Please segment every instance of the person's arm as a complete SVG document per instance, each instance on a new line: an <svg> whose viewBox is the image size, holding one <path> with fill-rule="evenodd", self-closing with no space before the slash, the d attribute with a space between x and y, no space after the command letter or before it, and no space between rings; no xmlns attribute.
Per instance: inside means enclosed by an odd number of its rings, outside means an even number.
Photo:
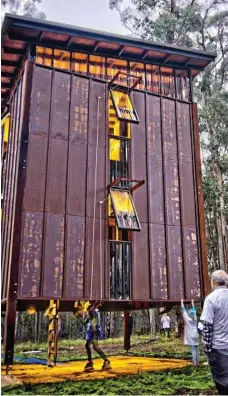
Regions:
<svg viewBox="0 0 228 396"><path fill-rule="evenodd" d="M213 329L213 325L209 323L206 321L202 321L203 325L202 336L203 336L203 340L205 345L204 350L206 354L210 353L212 349L212 345Z"/></svg>
<svg viewBox="0 0 228 396"><path fill-rule="evenodd" d="M184 322L188 322L191 321L191 317L190 319L186 311L184 304L183 299L181 299L181 309Z"/></svg>
<svg viewBox="0 0 228 396"><path fill-rule="evenodd" d="M202 312L200 320L203 324L203 330L202 332L203 340L205 344L205 352L206 354L210 352L211 352L212 346L213 329L214 315L214 308L213 304L210 300L209 298L206 298L204 303L203 312Z"/></svg>

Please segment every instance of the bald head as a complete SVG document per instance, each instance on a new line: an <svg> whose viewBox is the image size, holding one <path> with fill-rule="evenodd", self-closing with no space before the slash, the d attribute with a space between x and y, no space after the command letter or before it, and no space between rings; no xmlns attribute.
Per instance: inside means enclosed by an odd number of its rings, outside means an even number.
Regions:
<svg viewBox="0 0 228 396"><path fill-rule="evenodd" d="M227 286L228 288L228 275L225 271L221 270L217 270L212 273L211 282L212 289L213 289L218 286Z"/></svg>

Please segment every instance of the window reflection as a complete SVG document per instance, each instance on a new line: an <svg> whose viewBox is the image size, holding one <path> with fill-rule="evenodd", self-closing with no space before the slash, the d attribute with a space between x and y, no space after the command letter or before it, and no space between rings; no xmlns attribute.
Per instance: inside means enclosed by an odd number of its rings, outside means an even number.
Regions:
<svg viewBox="0 0 228 396"><path fill-rule="evenodd" d="M97 55L89 55L81 53L49 48L46 47L36 46L36 63L45 66L53 67L58 69L69 70L75 73L89 76L95 78L111 81L117 75L118 71L123 72L114 80L114 85L122 85L131 87L136 80L134 77L142 79L136 87L136 89L145 90L153 93L175 98L185 101L190 101L190 91L189 70L185 69L174 69L169 67L130 61L130 62L121 59L109 58ZM129 74L135 76L130 78Z"/></svg>
<svg viewBox="0 0 228 396"><path fill-rule="evenodd" d="M53 64L54 68L56 68L66 70L70 70L70 52L62 50L56 50L55 48L54 53L54 59Z"/></svg>
<svg viewBox="0 0 228 396"><path fill-rule="evenodd" d="M175 87L174 76L174 72L172 68L161 67L161 94L165 96L175 97Z"/></svg>
<svg viewBox="0 0 228 396"><path fill-rule="evenodd" d="M87 75L88 56L89 55L73 52L72 54L71 70L76 73Z"/></svg>
<svg viewBox="0 0 228 396"><path fill-rule="evenodd" d="M189 101L190 91L189 85L190 87L189 80L188 71L186 70L178 70L180 69L176 70L176 82L177 98L181 100L188 101Z"/></svg>

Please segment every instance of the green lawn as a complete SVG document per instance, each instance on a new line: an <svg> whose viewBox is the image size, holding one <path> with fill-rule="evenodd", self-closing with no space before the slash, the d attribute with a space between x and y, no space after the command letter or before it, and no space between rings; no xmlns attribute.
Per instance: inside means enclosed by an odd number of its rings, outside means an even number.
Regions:
<svg viewBox="0 0 228 396"><path fill-rule="evenodd" d="M36 385L30 384L8 387L2 389L2 394L29 395L47 395L45 394L62 395L91 394L108 395L143 395L147 394L162 395L177 395L182 394L191 395L198 395L200 394L211 395L216 393L211 377L208 366L202 366L197 368L189 367L180 370L178 369L167 371L144 373L139 373L133 376L120 377L116 379L97 380L87 381L67 381L59 383L42 384Z"/></svg>
<svg viewBox="0 0 228 396"><path fill-rule="evenodd" d="M6 387L2 388L2 394L41 395L49 394L58 395L92 394L113 395L122 395L133 394L144 395L149 394L162 395L195 394L193 395L206 394L216 394L215 388L212 380L209 367L205 364L196 368L190 366L183 369L178 369L146 373L139 373L136 375L120 377L116 379L112 379L84 381L67 381L59 383L41 384L28 384ZM131 353L138 356L190 358L190 355L188 350L179 339L173 338L171 340L161 337L155 341L151 341L149 336L136 336L132 338L132 348ZM59 341L59 348L58 361L66 361L86 358L84 348L84 341L69 340ZM34 353L30 355L24 354L25 351L42 349L40 348L46 348L46 344L22 343L24 344L17 344L15 350L15 355L24 356L33 356L46 358L47 354L45 349L41 354ZM111 355L123 353L123 338L105 340L100 343L106 353ZM201 362L206 361L206 357L201 354Z"/></svg>

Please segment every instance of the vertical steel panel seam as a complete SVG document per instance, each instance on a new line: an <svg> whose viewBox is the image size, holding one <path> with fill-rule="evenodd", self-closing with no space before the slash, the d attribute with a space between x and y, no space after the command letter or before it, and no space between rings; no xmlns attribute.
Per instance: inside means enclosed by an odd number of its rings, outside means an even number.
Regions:
<svg viewBox="0 0 228 396"><path fill-rule="evenodd" d="M198 119L197 106L194 102L192 105L192 118L193 126L192 130L194 149L194 164L196 180L196 189L198 220L198 224L200 255L200 264L202 287L202 294L209 294L209 281L208 274L207 255L207 251L205 235L205 222L203 209L204 209L202 182L201 168L200 153L199 128L198 123Z"/></svg>
<svg viewBox="0 0 228 396"><path fill-rule="evenodd" d="M106 200L103 205L105 206L105 210L106 216L104 226L104 247L103 268L103 296L100 297L106 298L106 273L110 274L109 273L109 266L107 269L107 265L109 265L109 254L108 243L109 245L108 239L109 235L108 222L108 200ZM106 82L105 87L105 129L106 135L105 156L105 175L106 185L110 184L109 183L108 181L109 173L108 169L109 161L109 135L108 130L109 132L108 105L108 85ZM108 194L107 190L105 188L106 194L105 199ZM105 58L105 62L107 62L107 58ZM106 69L107 71L107 66Z"/></svg>
<svg viewBox="0 0 228 396"><path fill-rule="evenodd" d="M15 222L16 199L17 187L18 172L19 164L19 149L21 142L21 131L22 125L21 123L22 119L21 115L22 101L22 89L24 81L23 76L24 75L22 75L18 89L19 100L18 101L18 118L19 116L16 134L16 143L15 147L16 153L14 160L15 160L14 167L13 191L11 191L12 197L12 218L10 234L10 244L9 259L9 263L10 263L12 259L13 241L13 233ZM19 262L19 271L20 269L20 260Z"/></svg>
<svg viewBox="0 0 228 396"><path fill-rule="evenodd" d="M86 158L86 165L87 163L86 170L86 174L85 193L85 200L87 199L88 187L88 181L87 183L88 177L88 159L89 141L90 121L90 109L89 102L90 104L91 86L91 79L89 79L88 99L88 104L87 123L87 139ZM87 247L86 238L88 225L87 222L87 205L85 201L85 218L84 237L84 261L83 280L83 296L84 300L86 297L85 293L86 287L86 279L87 273L86 269L87 265L86 260L86 251Z"/></svg>
<svg viewBox="0 0 228 396"><path fill-rule="evenodd" d="M2 229L1 240L2 247L1 254L1 262L3 266L2 268L5 272L2 272L3 276L2 286L3 292L3 297L6 298L7 294L6 280L7 264L5 258L7 246L6 239L6 215L7 201L6 201L9 178L9 170L10 156L9 154L11 149L12 141L12 136L13 134L9 132L12 130L13 120L14 106L14 102L13 100L11 104L10 123L9 128L8 149L8 154L6 158L6 169L5 182L3 198L2 223L1 231Z"/></svg>
<svg viewBox="0 0 228 396"><path fill-rule="evenodd" d="M11 173L10 173L12 158L11 151L13 148L13 144L14 134L10 131L14 131L15 117L15 98L14 96L11 105L11 117L9 133L9 138L7 155L6 170L5 188L3 198L3 222L2 227L3 231L2 238L2 247L3 245L2 259L5 260L5 258L7 247L7 237L8 223L7 219L8 219L7 215L8 211L8 203L10 179Z"/></svg>
<svg viewBox="0 0 228 396"><path fill-rule="evenodd" d="M69 160L70 137L70 132L71 112L71 106L73 87L72 89L73 81L73 76L71 73L70 77L70 81L69 102L69 110L68 125L68 129L67 150L67 154L66 175L65 196L65 210L64 219L65 217L64 226L64 237L63 258L63 263L62 284L62 297L65 297L66 287L65 283L66 277L67 255L67 232L68 228L67 213L67 204L68 180Z"/></svg>
<svg viewBox="0 0 228 396"><path fill-rule="evenodd" d="M52 72L51 80L50 101L50 105L49 109L50 113L49 114L48 133L47 152L46 168L45 183L44 181L45 187L44 206L43 217L42 238L41 260L40 281L40 296L43 296L44 282L44 269L45 265L44 260L45 237L46 223L46 188L48 172L49 153L50 145L50 129L51 123L52 103L52 99L53 83L55 71L54 69Z"/></svg>
<svg viewBox="0 0 228 396"><path fill-rule="evenodd" d="M149 299L152 299L152 289L153 291L152 285L153 281L152 270L151 265L152 267L151 258L151 239L150 224L149 220L150 212L149 208L150 206L150 197L149 176L149 162L148 155L149 157L148 148L148 99L147 101L148 96L145 92L144 96L145 108L145 144L146 152L145 150L146 160L146 169L147 189L147 210L148 224L147 222L148 230L148 258L149 278Z"/></svg>
<svg viewBox="0 0 228 396"><path fill-rule="evenodd" d="M192 106L189 106L190 131L191 145L192 162L193 182L194 197L195 219L196 223L197 245L197 251L198 263L199 271L200 285L200 289L201 297L203 294L204 284L202 270L201 249L200 234L199 219L198 214L199 204L197 194L197 188L196 171L195 150L193 132L193 121Z"/></svg>
<svg viewBox="0 0 228 396"><path fill-rule="evenodd" d="M10 240L10 235L12 231L10 222L11 218L11 205L12 195L13 177L12 173L14 161L14 157L13 153L15 148L16 138L16 124L17 126L16 120L17 116L18 98L18 87L14 94L13 101L13 121L12 128L10 132L11 136L11 142L8 154L9 156L9 162L8 181L6 189L6 197L5 195L6 209L4 214L5 216L5 238L3 243L4 255L4 260L6 267L5 277L6 287L8 291L9 283L9 278L8 276L9 272L9 268L11 264L8 260L9 260Z"/></svg>
<svg viewBox="0 0 228 396"><path fill-rule="evenodd" d="M184 237L183 216L183 209L182 205L181 188L180 166L180 151L178 135L178 121L177 117L178 117L177 105L177 101L175 101L175 124L176 134L177 156L177 164L178 174L179 194L179 204L180 218L181 238L181 246L182 260L183 280L183 288L184 298L186 298L186 286L187 282L186 275L186 267L184 251ZM175 91L176 89L176 77L175 79Z"/></svg>
<svg viewBox="0 0 228 396"><path fill-rule="evenodd" d="M11 156L12 157L10 173L10 185L8 191L8 226L6 244L7 248L6 249L6 262L10 263L9 258L10 260L10 254L11 246L10 246L12 231L12 203L13 196L12 192L14 183L14 177L15 157L14 153L16 146L17 142L18 124L18 109L20 105L19 100L19 84L15 93L15 103L16 101L15 110L15 122L14 127L12 131L13 136L13 140Z"/></svg>
<svg viewBox="0 0 228 396"><path fill-rule="evenodd" d="M168 266L169 261L168 240L167 210L167 203L166 190L165 169L164 147L163 123L163 116L162 118L163 110L163 98L160 98L160 111L161 131L161 142L162 162L162 167L163 187L163 195L164 215L164 229L165 239L166 259L166 268L167 288L167 299L169 299L170 294L169 273L169 264Z"/></svg>

